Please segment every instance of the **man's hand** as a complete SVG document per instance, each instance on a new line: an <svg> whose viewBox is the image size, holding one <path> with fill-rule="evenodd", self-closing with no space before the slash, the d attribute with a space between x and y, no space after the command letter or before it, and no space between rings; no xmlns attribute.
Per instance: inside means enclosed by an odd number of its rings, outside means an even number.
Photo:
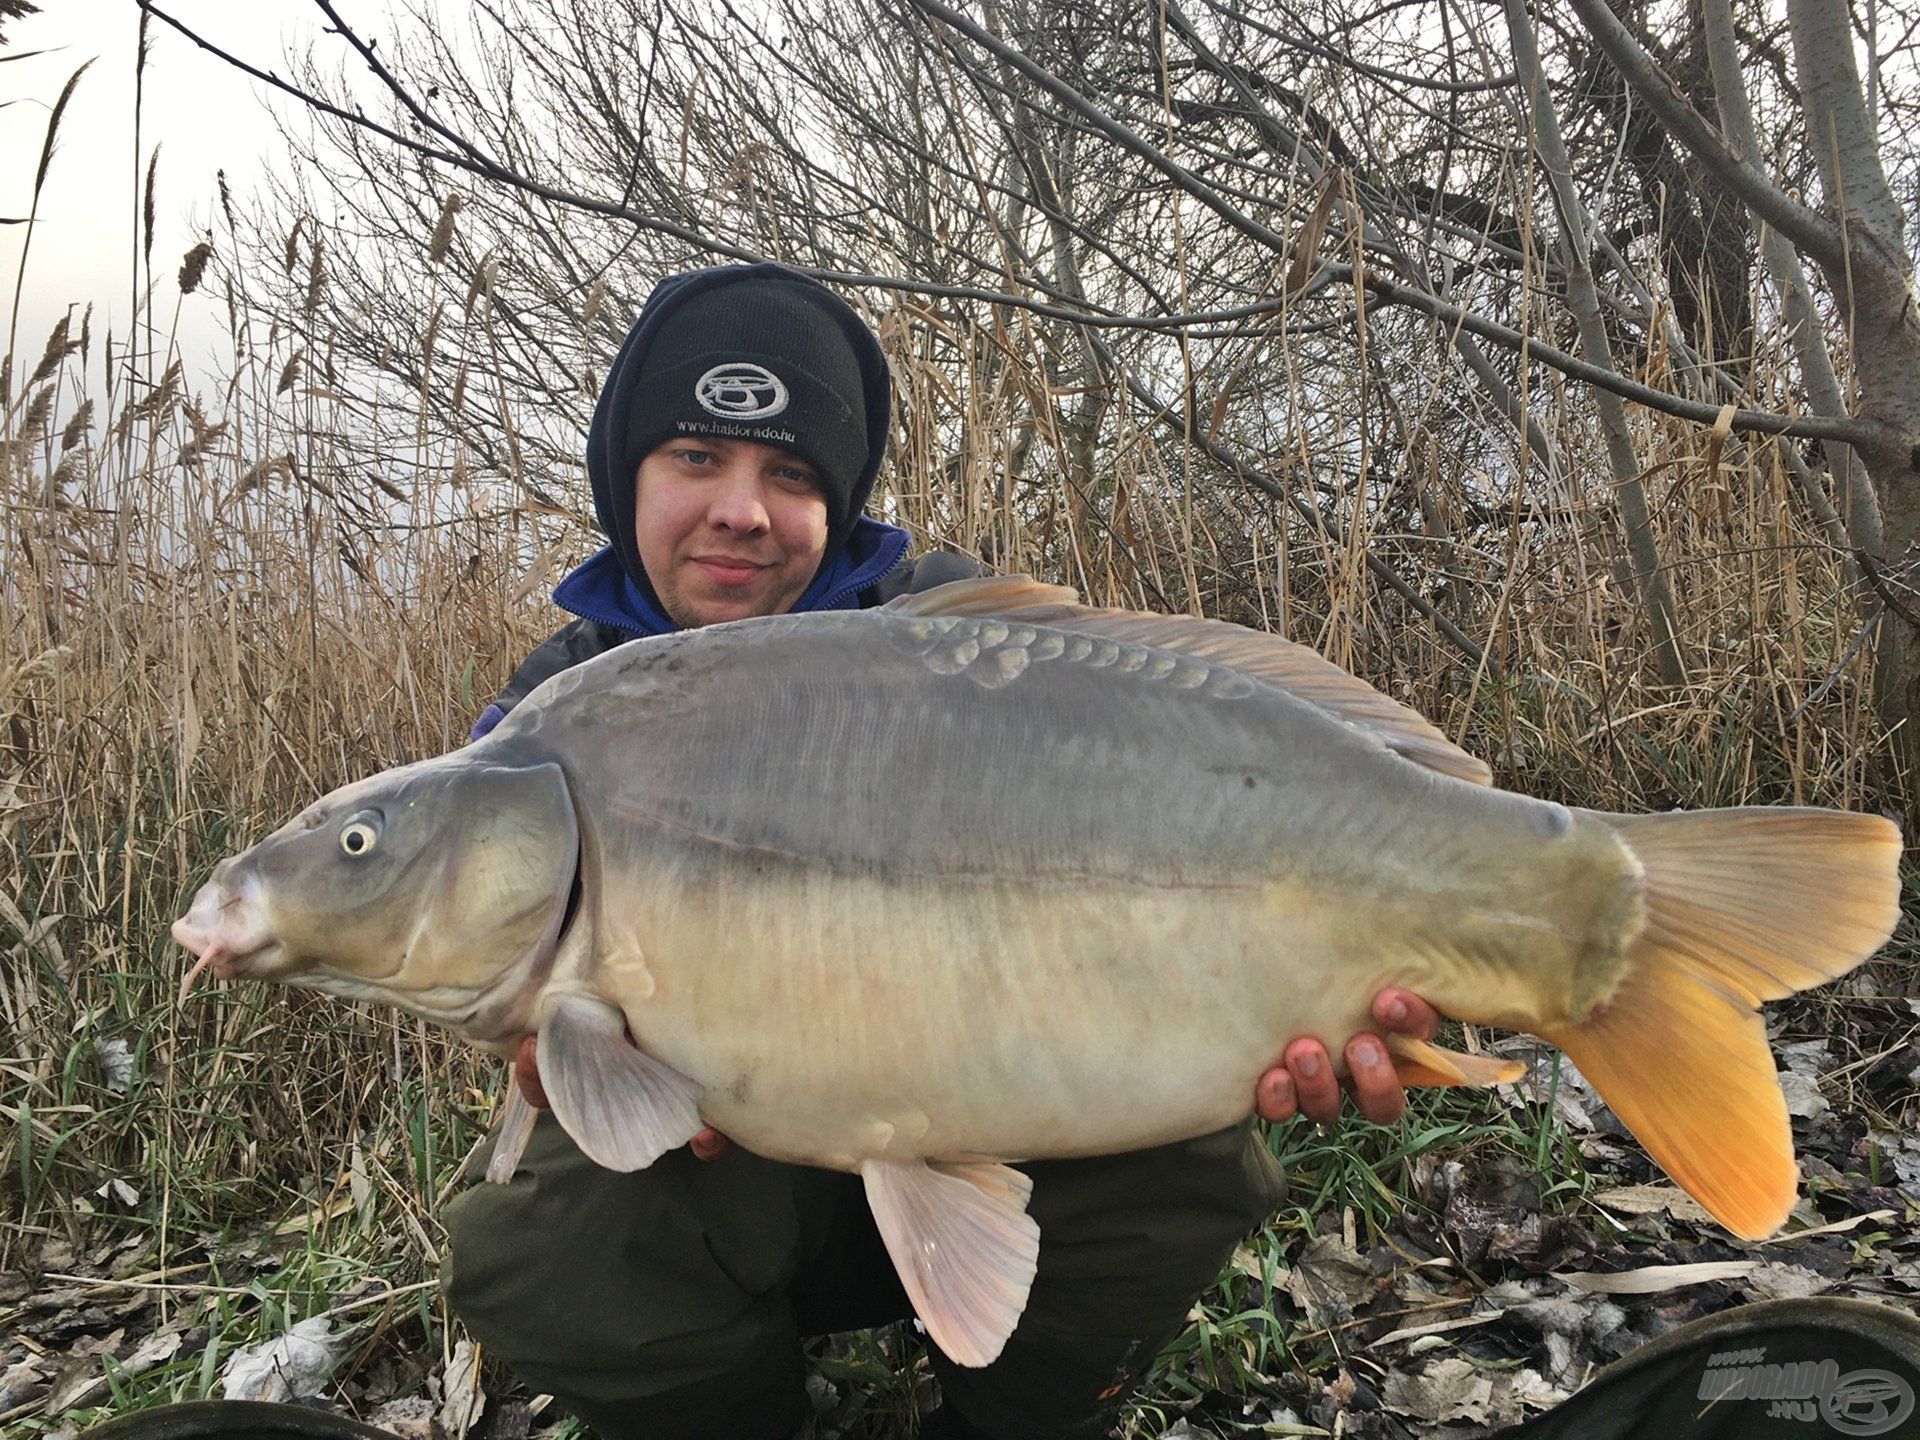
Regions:
<svg viewBox="0 0 1920 1440"><path fill-rule="evenodd" d="M1338 1119L1342 1105L1341 1086L1333 1074L1330 1058L1320 1039L1299 1036L1284 1048L1281 1063L1264 1073L1256 1085L1256 1111L1262 1118L1276 1123L1300 1114L1327 1125ZM1365 1031L1349 1040L1344 1052L1351 1075L1346 1083L1363 1118L1385 1125L1398 1120L1406 1108L1405 1093L1382 1038ZM1440 1015L1428 1004L1407 991L1390 986L1377 994L1371 1008L1374 1020L1383 1030L1429 1041L1437 1034Z"/></svg>
<svg viewBox="0 0 1920 1440"><path fill-rule="evenodd" d="M536 1053L536 1035L526 1035L518 1043L512 1062L513 1078L524 1099L537 1110L551 1109L538 1072ZM689 1141L689 1147L697 1158L704 1160L716 1159L730 1148L731 1142L727 1137L711 1127L704 1127Z"/></svg>

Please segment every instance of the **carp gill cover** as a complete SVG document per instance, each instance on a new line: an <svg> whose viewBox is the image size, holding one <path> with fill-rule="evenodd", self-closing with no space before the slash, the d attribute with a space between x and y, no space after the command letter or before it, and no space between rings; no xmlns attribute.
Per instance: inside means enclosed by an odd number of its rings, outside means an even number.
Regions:
<svg viewBox="0 0 1920 1440"><path fill-rule="evenodd" d="M505 1056L530 1032L554 1114L587 1155L613 1169L640 1169L710 1124L763 1156L860 1173L881 1234L928 1333L959 1364L989 1364L1022 1314L1040 1243L1018 1161L1136 1150L1217 1130L1249 1114L1257 1079L1294 1035L1341 1037L1370 1027L1369 1000L1384 984L1406 986L1452 1017L1538 1034L1565 1052L1664 1168L1735 1234L1759 1238L1783 1224L1799 1185L1788 1120L1758 1005L1844 974L1883 944L1898 918L1899 830L1880 816L1771 806L1632 817L1574 809L1492 788L1490 772L1416 714L1300 646L1226 623L1080 607L1072 590L997 577L956 583L876 609L751 619L624 645L549 680L477 744L343 786L216 871L172 932L214 974L293 983L406 1008ZM1491 1084L1519 1067L1387 1037L1407 1084ZM491 1178L509 1176L532 1116L514 1091Z"/></svg>

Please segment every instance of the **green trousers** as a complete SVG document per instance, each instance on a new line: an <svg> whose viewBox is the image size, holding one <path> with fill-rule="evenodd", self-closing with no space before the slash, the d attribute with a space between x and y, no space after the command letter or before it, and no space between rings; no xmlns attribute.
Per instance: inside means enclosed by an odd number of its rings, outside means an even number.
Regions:
<svg viewBox="0 0 1920 1440"><path fill-rule="evenodd" d="M801 1339L905 1319L912 1311L875 1229L858 1176L768 1161L736 1147L712 1162L677 1149L641 1173L617 1174L589 1162L548 1115L542 1117L511 1184L475 1186L454 1199L445 1217L452 1242L442 1276L449 1303L474 1335L529 1384L564 1401L606 1440L776 1440L793 1434L807 1415ZM1245 1235L1283 1199L1281 1171L1250 1122L1196 1140L1119 1156L1021 1165L1035 1182L1029 1208L1041 1230L1038 1270L1025 1313L1000 1358L983 1369L958 1368L930 1346L945 1403L925 1433L1027 1440L1106 1436L1119 1404Z"/></svg>

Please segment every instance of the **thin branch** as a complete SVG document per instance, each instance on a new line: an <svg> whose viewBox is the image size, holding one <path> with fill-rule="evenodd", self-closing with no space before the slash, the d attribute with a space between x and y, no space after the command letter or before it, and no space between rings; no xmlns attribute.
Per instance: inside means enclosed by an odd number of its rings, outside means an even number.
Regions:
<svg viewBox="0 0 1920 1440"><path fill-rule="evenodd" d="M1587 29L1626 79L1686 149L1705 165L1756 214L1829 268L1840 264L1844 245L1838 225L1831 219L1798 202L1774 185L1749 156L1743 156L1697 111L1680 88L1634 38L1603 0L1568 0Z"/></svg>
<svg viewBox="0 0 1920 1440"><path fill-rule="evenodd" d="M1148 141L1107 114L1050 71L1011 46L1000 41L970 19L937 0L907 0L913 7L937 18L1077 112L1109 140L1152 165L1178 187L1243 234L1281 255L1290 247L1287 238L1224 202L1216 188L1207 184Z"/></svg>
<svg viewBox="0 0 1920 1440"><path fill-rule="evenodd" d="M1290 508L1325 531L1342 548L1349 544L1339 519L1307 500L1296 487L1283 487L1262 470L1249 464L1205 433L1204 427L1189 424L1185 414L1155 395L1130 368L1120 366L1115 356L1099 337L1089 334L1086 338L1108 374L1125 373L1127 389L1163 427L1176 431L1181 438L1237 477ZM1467 659L1497 675L1500 669L1477 644L1383 560L1364 548L1361 553L1371 575L1396 593L1425 618Z"/></svg>
<svg viewBox="0 0 1920 1440"><path fill-rule="evenodd" d="M1717 423L1722 409L1712 404L1678 397L1631 380L1405 284L1368 273L1361 282L1377 304L1405 305L1449 326L1456 326L1577 379L1605 389L1661 413L1706 424ZM1838 440L1857 445L1899 436L1896 429L1871 420L1812 416L1794 417L1742 408L1735 410L1731 424L1737 430L1823 440ZM1351 284L1353 266L1333 261L1322 269L1323 282Z"/></svg>

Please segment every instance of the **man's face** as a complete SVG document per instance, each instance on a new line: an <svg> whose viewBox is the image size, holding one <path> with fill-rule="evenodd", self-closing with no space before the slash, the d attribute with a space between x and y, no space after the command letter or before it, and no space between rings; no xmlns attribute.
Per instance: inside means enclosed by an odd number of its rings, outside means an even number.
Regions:
<svg viewBox="0 0 1920 1440"><path fill-rule="evenodd" d="M828 531L827 505L813 468L790 451L750 441L682 436L659 445L641 461L636 476L635 539L641 561L669 617L682 628L786 612L805 591L822 562Z"/></svg>

